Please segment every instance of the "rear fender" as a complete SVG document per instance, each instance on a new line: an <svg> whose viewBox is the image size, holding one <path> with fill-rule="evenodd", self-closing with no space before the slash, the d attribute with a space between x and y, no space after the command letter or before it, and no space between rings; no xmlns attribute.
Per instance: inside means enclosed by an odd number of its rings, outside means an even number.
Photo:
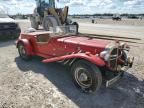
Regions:
<svg viewBox="0 0 144 108"><path fill-rule="evenodd" d="M25 39L21 39L17 41L16 44L17 49L18 48L18 44L20 43L24 43L23 44L28 55L32 55L32 47L29 41L30 40Z"/></svg>
<svg viewBox="0 0 144 108"><path fill-rule="evenodd" d="M93 55L89 53L78 53L76 54L72 54L58 57L55 57L43 60L42 62L46 63L59 61L63 60L76 58L79 59L84 59L91 62L92 63L96 64L96 65L101 67L105 65L105 63L100 57Z"/></svg>

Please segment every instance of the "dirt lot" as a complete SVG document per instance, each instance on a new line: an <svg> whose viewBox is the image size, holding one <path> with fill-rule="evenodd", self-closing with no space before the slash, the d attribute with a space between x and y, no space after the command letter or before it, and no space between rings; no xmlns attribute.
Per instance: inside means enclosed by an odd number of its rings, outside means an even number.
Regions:
<svg viewBox="0 0 144 108"><path fill-rule="evenodd" d="M111 19L103 19L95 18L94 21L95 19L95 24L107 24L120 25L131 25L140 26L144 26L144 17L141 21L141 19L128 19L124 18L120 21L114 21ZM91 18L87 18L81 19L75 18L72 20L84 23L91 23L92 21L92 19Z"/></svg>
<svg viewBox="0 0 144 108"><path fill-rule="evenodd" d="M144 48L144 44L132 44L131 54L135 55L135 60L134 67L126 72L124 77L114 86L110 88L105 88L103 85L100 90L95 94L90 95L83 93L76 88L73 83L69 72L69 68L61 65L57 63L44 64L41 62L42 58L35 57L29 62L22 61L19 57L13 41L9 41L7 42L0 42L0 100L0 108L78 108L76 107L85 108L108 108L106 107L113 108L143 108L144 104ZM21 22L22 29L24 28L28 28L29 24L24 23L26 22ZM142 39L141 42L144 42Z"/></svg>

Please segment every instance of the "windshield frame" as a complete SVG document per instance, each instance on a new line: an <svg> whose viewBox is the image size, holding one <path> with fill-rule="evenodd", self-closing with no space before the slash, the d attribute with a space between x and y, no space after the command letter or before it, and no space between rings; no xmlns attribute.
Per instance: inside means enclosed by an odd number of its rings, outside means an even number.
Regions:
<svg viewBox="0 0 144 108"><path fill-rule="evenodd" d="M53 37L54 36L62 36L75 35L77 34L76 29L76 25L64 25L66 26L62 26L50 27L50 31Z"/></svg>

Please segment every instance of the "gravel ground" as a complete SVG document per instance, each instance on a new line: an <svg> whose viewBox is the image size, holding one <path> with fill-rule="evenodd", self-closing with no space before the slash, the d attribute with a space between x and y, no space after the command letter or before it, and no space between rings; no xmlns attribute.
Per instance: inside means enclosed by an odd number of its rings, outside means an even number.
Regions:
<svg viewBox="0 0 144 108"><path fill-rule="evenodd" d="M103 19L95 18L94 21L95 19L95 24L107 24L120 25L129 25L140 26L144 26L144 17L142 20L138 19L132 19L122 18L122 20L120 21L114 21L111 19ZM83 23L91 23L92 21L92 19L90 18L82 18L84 19L73 18L74 21L77 21Z"/></svg>
<svg viewBox="0 0 144 108"><path fill-rule="evenodd" d="M83 93L76 88L73 83L69 72L69 68L64 66L57 63L53 63L45 64L41 62L42 58L35 57L30 61L26 62L21 60L19 57L13 41L9 41L7 42L0 42L0 100L0 108L78 108L76 107L85 108L108 108L106 107L113 108L143 108L144 104L144 54L143 56L144 50L144 45L138 44L132 47L131 52L135 57L134 67L125 72L125 76L121 79L122 80L110 88L105 88L103 85L101 88L96 94L87 94Z"/></svg>

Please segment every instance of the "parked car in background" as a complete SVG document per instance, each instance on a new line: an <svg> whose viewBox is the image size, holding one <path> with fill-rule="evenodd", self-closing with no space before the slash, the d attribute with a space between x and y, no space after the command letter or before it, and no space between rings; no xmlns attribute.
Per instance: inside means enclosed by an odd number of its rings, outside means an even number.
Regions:
<svg viewBox="0 0 144 108"><path fill-rule="evenodd" d="M0 40L13 39L18 37L21 31L21 30L18 23L13 19L11 18L6 14L5 13L3 10L0 10Z"/></svg>
<svg viewBox="0 0 144 108"><path fill-rule="evenodd" d="M112 18L112 20L121 21L122 18L121 17L119 14L114 14Z"/></svg>
<svg viewBox="0 0 144 108"><path fill-rule="evenodd" d="M131 19L139 19L139 17L135 15L129 15L128 18Z"/></svg>

